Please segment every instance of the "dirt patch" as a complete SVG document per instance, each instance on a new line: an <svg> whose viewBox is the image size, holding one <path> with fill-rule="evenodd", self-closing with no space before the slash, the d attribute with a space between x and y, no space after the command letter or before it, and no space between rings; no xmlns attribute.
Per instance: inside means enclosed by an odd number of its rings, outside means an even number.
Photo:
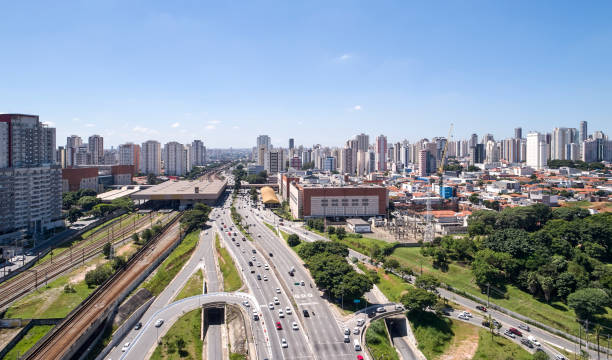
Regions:
<svg viewBox="0 0 612 360"><path fill-rule="evenodd" d="M95 270L97 264L93 264L93 265L88 266L69 278L68 282L71 284L76 284L85 280L85 276L88 271Z"/></svg>
<svg viewBox="0 0 612 360"><path fill-rule="evenodd" d="M445 353L438 358L438 360L468 360L473 358L478 347L479 337L478 327L474 326L467 326L466 332L465 336L459 337L454 337L449 347Z"/></svg>
<svg viewBox="0 0 612 360"><path fill-rule="evenodd" d="M16 335L20 332L22 328L2 328L4 329L0 329L0 349L3 349L11 340Z"/></svg>
<svg viewBox="0 0 612 360"><path fill-rule="evenodd" d="M231 352L246 355L248 351L247 334L246 336L245 322L243 318L243 314L237 306L228 305L226 308L227 310L226 319L229 342Z"/></svg>
<svg viewBox="0 0 612 360"><path fill-rule="evenodd" d="M133 243L129 243L119 247L116 251L116 255L121 256L128 254L134 253L135 251L135 246Z"/></svg>

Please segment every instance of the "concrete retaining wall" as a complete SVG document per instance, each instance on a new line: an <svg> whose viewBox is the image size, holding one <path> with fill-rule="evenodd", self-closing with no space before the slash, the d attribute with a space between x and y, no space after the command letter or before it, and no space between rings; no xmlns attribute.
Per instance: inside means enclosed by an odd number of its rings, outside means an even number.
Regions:
<svg viewBox="0 0 612 360"><path fill-rule="evenodd" d="M3 322L11 323L16 324L26 324L15 336L0 352L0 359L3 359L7 353L11 351L17 344L27 333L33 326L40 325L55 325L64 319L58 318L53 318L49 319L2 319Z"/></svg>

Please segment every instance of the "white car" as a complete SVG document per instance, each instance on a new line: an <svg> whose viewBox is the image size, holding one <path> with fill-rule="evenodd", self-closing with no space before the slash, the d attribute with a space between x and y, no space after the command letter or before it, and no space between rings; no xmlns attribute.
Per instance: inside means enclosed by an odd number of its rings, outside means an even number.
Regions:
<svg viewBox="0 0 612 360"><path fill-rule="evenodd" d="M293 322L292 325L292 329L294 330L298 330L298 326L296 322Z"/></svg>
<svg viewBox="0 0 612 360"><path fill-rule="evenodd" d="M467 317L472 318L472 314L471 313L467 311L463 311L462 314Z"/></svg>
<svg viewBox="0 0 612 360"><path fill-rule="evenodd" d="M263 278L264 281L268 281L268 279L267 275L264 275Z"/></svg>
<svg viewBox="0 0 612 360"><path fill-rule="evenodd" d="M276 288L276 293L278 294L282 293L281 292L280 288Z"/></svg>
<svg viewBox="0 0 612 360"><path fill-rule="evenodd" d="M265 270L269 270L269 265L267 264L265 264L264 267Z"/></svg>
<svg viewBox="0 0 612 360"><path fill-rule="evenodd" d="M536 347L540 347L541 345L538 341L534 336L530 335L529 337L528 335L528 340L532 342Z"/></svg>
<svg viewBox="0 0 612 360"><path fill-rule="evenodd" d="M457 317L462 320L469 320L469 317L463 314L459 314Z"/></svg>
<svg viewBox="0 0 612 360"><path fill-rule="evenodd" d="M274 304L279 305L280 303L278 297L274 297L273 300L274 300Z"/></svg>
<svg viewBox="0 0 612 360"><path fill-rule="evenodd" d="M130 344L130 342L126 342L123 346L122 348L122 352L124 352L129 348Z"/></svg>
<svg viewBox="0 0 612 360"><path fill-rule="evenodd" d="M273 303L269 303L268 308L271 310L275 309L274 308L274 304Z"/></svg>
<svg viewBox="0 0 612 360"><path fill-rule="evenodd" d="M162 324L164 323L164 320L162 319L158 319L155 324L155 327L159 327L163 325Z"/></svg>
<svg viewBox="0 0 612 360"><path fill-rule="evenodd" d="M360 331L361 330L357 327L356 326L353 330L353 334L358 335Z"/></svg>
<svg viewBox="0 0 612 360"><path fill-rule="evenodd" d="M282 309L280 309L279 312L279 316L280 318L284 318L284 313Z"/></svg>
<svg viewBox="0 0 612 360"><path fill-rule="evenodd" d="M292 313L292 311L290 307L286 307L285 309L285 313L288 315L291 315Z"/></svg>
<svg viewBox="0 0 612 360"><path fill-rule="evenodd" d="M249 302L245 300L243 303L244 306L248 308L249 306L250 308L250 306Z"/></svg>
<svg viewBox="0 0 612 360"><path fill-rule="evenodd" d="M288 348L288 346L287 342L285 338L282 338L281 340L281 344L282 348Z"/></svg>

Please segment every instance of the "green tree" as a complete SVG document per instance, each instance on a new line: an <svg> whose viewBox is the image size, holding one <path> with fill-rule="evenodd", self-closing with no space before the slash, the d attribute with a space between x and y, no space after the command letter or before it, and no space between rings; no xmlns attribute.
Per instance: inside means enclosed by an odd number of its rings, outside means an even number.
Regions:
<svg viewBox="0 0 612 360"><path fill-rule="evenodd" d="M327 229L328 234L330 235L335 234L336 230L337 229L333 226L329 226Z"/></svg>
<svg viewBox="0 0 612 360"><path fill-rule="evenodd" d="M144 230L143 230L141 234L141 238L143 239L145 243L149 241L152 237L153 236L152 231L148 228Z"/></svg>
<svg viewBox="0 0 612 360"><path fill-rule="evenodd" d="M423 289L417 288L411 288L405 293L401 296L400 301L408 311L425 311L429 307L433 307L436 303L437 299L436 295L427 291Z"/></svg>
<svg viewBox="0 0 612 360"><path fill-rule="evenodd" d="M399 269L400 266L399 261L393 258L388 258L384 260L383 266L384 268L390 270L395 270Z"/></svg>
<svg viewBox="0 0 612 360"><path fill-rule="evenodd" d="M138 244L140 241L140 237L138 233L133 233L135 234L132 234L131 238L134 243Z"/></svg>
<svg viewBox="0 0 612 360"><path fill-rule="evenodd" d="M346 235L346 230L342 227L338 227L336 230L336 234L338 238L338 239L342 240Z"/></svg>
<svg viewBox="0 0 612 360"><path fill-rule="evenodd" d="M75 207L72 207L68 212L67 216L67 220L71 223L73 223L77 221L83 214L81 210Z"/></svg>
<svg viewBox="0 0 612 360"><path fill-rule="evenodd" d="M340 284L334 287L332 296L333 295L336 297L342 296L346 299L357 299L361 298L364 294L372 289L373 284L370 278L366 275L358 273L354 271L350 271L344 275Z"/></svg>
<svg viewBox="0 0 612 360"><path fill-rule="evenodd" d="M78 201L78 204L84 212L85 211L90 211L93 207L99 203L100 203L100 199L99 199L95 196L83 196L85 197L81 197Z"/></svg>
<svg viewBox="0 0 612 360"><path fill-rule="evenodd" d="M300 240L299 236L295 234L292 234L288 236L287 241L289 246L293 247L299 245L301 241Z"/></svg>
<svg viewBox="0 0 612 360"><path fill-rule="evenodd" d="M106 259L109 259L111 254L112 248L112 246L110 242L108 242L103 245L103 247L102 252Z"/></svg>
<svg viewBox="0 0 612 360"><path fill-rule="evenodd" d="M415 287L423 289L427 291L434 292L440 286L440 282L437 278L432 275L427 274L423 274L423 275L418 276L415 281Z"/></svg>
<svg viewBox="0 0 612 360"><path fill-rule="evenodd" d="M587 288L578 290L568 296L568 306L574 310L579 319L591 319L596 315L605 313L606 311L605 307L610 305L610 298L606 292L602 289L594 288Z"/></svg>

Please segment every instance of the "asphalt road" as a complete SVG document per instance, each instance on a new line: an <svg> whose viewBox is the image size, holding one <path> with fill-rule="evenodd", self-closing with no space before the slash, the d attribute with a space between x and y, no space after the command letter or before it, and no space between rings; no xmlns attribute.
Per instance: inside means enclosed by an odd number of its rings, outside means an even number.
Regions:
<svg viewBox="0 0 612 360"><path fill-rule="evenodd" d="M250 291L260 304L259 312L260 316L259 322L263 324L267 338L266 346L270 349L269 357L275 359L314 359L313 352L298 319L289 297L283 289L272 269L267 270L263 269L267 261L259 252L251 241L247 240L243 241L241 232L236 229L229 214L229 199L222 215L218 218L214 218L221 231L222 237L237 263L237 267L243 274ZM291 315L285 314L283 319L278 315L281 307L285 313L286 307L291 307ZM278 297L280 305L273 305L273 309L269 309L267 305L273 301L274 297ZM288 348L281 348L281 342L282 338L286 339ZM292 330L291 326L293 321L298 323L299 330ZM280 322L283 330L276 330L275 322ZM252 261L254 266L248 266L248 261ZM258 343L258 352L262 345ZM256 272L250 273L251 267ZM264 274L269 279L264 281ZM262 280L256 279L259 274ZM275 290L280 288L280 293ZM256 261L251 260L254 256ZM260 267L256 266L259 261Z"/></svg>
<svg viewBox="0 0 612 360"><path fill-rule="evenodd" d="M290 290L301 314L303 310L308 310L311 316L307 318L302 317L313 349L314 354L317 359L355 359L357 354L366 355L362 352L355 352L353 342L355 337L351 334L349 343L344 343L343 322L335 317L330 308L329 302L321 296L309 274L303 266L302 262L290 248L255 215L256 211L239 197L236 203L237 210L243 216L243 223L249 223L249 231L257 243L262 249L277 269L281 279ZM293 266L295 270L294 277L290 276L288 272ZM273 253L273 257L269 257L268 253ZM301 285L303 279L305 286Z"/></svg>
<svg viewBox="0 0 612 360"><path fill-rule="evenodd" d="M215 238L213 228L200 235L200 246L202 250L206 287L205 291L208 293L212 293L221 291L221 287L219 283L218 269L215 257ZM207 358L210 359L222 358L223 352L221 331L222 332L223 323L210 323L205 336Z"/></svg>

